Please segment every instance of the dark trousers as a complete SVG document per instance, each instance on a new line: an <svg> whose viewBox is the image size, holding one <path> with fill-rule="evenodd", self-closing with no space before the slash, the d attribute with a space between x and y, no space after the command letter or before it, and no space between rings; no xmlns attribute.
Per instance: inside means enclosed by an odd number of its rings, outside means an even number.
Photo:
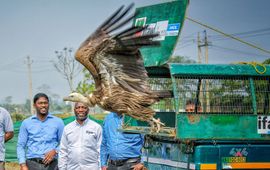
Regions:
<svg viewBox="0 0 270 170"><path fill-rule="evenodd" d="M133 166L139 163L140 163L140 158L131 158L129 159L124 160L120 160L112 161L114 160L109 160L108 166L108 170L133 170Z"/></svg>
<svg viewBox="0 0 270 170"><path fill-rule="evenodd" d="M26 165L27 165L29 170L58 170L58 163L57 159L54 159L50 164L46 165L42 163L42 159L40 158L35 158L33 159L27 159L26 161Z"/></svg>

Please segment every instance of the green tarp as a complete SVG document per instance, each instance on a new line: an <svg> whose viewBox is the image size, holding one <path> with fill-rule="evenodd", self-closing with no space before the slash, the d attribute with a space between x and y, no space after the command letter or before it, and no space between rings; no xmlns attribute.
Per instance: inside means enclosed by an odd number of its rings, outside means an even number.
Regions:
<svg viewBox="0 0 270 170"><path fill-rule="evenodd" d="M11 140L6 143L6 155L5 157L7 162L16 162L17 160L17 156L16 151L18 136L20 126L22 122L21 121L19 122L15 122L14 125L14 136ZM75 117L73 116L66 118L63 119L65 125L75 120ZM102 125L103 121L102 120L98 120L94 118L91 116L88 117L92 120L93 120L101 125Z"/></svg>

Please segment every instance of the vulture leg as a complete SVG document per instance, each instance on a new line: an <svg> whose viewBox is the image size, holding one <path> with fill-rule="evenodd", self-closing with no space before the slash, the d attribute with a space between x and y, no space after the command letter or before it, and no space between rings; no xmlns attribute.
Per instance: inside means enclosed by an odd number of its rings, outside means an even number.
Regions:
<svg viewBox="0 0 270 170"><path fill-rule="evenodd" d="M158 132L162 129L160 128L166 125L165 124L161 122L159 118L158 119L152 118L149 122L149 123L151 127L151 128L150 132L153 133L160 133Z"/></svg>

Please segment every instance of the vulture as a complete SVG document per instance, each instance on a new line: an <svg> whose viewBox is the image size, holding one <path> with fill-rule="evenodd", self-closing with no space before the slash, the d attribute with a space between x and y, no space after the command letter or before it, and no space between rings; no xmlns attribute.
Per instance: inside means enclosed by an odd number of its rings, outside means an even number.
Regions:
<svg viewBox="0 0 270 170"><path fill-rule="evenodd" d="M75 54L75 59L83 65L91 74L95 83L95 90L93 93L85 95L74 92L64 98L65 101L78 102L82 102L86 104L90 107L97 105L102 108L109 111L128 115L138 120L145 121L151 125L151 131L158 132L164 124L154 117L155 111L149 107L159 100L158 94L151 90L147 81L148 77L140 50L140 48L145 47L159 46L161 42L153 40L159 35L154 33L146 34L147 35L141 34L148 26L133 26L127 27L125 25L136 17L136 13L129 16L127 16L134 5L133 3L127 7L122 6L115 12L102 24L81 44Z"/></svg>

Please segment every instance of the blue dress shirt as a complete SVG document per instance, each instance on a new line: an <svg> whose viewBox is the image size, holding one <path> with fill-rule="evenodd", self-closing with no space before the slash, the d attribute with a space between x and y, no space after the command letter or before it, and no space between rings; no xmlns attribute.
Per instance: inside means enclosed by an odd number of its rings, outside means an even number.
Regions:
<svg viewBox="0 0 270 170"><path fill-rule="evenodd" d="M37 116L35 115L28 118L23 121L21 125L19 134L18 138L17 149L17 156L20 164L25 163L26 161L26 157L27 159L34 158L44 158L45 153L46 153L54 149L58 149L58 148L61 138L63 132L64 124L62 120L61 119L50 114L49 113L44 121L39 120Z"/></svg>
<svg viewBox="0 0 270 170"><path fill-rule="evenodd" d="M141 134L137 134L123 133L117 130L122 127L123 116L119 116L115 113L111 113L105 118L104 122L103 127L101 150L101 166L106 166L107 164L108 159L115 160L125 159L139 157L141 156L142 152L141 150L144 142L143 137Z"/></svg>

